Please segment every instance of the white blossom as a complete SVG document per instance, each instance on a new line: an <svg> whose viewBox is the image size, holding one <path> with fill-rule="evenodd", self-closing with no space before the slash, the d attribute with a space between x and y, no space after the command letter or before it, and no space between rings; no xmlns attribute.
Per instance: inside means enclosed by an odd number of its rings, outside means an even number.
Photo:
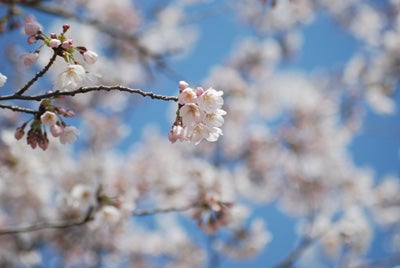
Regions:
<svg viewBox="0 0 400 268"><path fill-rule="evenodd" d="M70 91L75 90L84 85L85 83L87 78L85 69L80 65L75 64L71 64L69 65L68 65L67 69L58 76L54 86L54 90L65 91Z"/></svg>

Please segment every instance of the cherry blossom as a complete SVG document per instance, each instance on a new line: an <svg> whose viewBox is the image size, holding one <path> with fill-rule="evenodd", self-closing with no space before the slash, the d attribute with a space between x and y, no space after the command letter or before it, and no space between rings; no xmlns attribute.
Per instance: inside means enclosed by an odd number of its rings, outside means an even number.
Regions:
<svg viewBox="0 0 400 268"><path fill-rule="evenodd" d="M39 53L35 52L36 53L24 53L20 56L20 60L22 61L25 66L29 66L35 63L37 60L39 56Z"/></svg>
<svg viewBox="0 0 400 268"><path fill-rule="evenodd" d="M63 144L68 143L70 144L75 142L77 138L77 137L80 133L78 129L72 126L67 126L63 128L61 133L59 136L60 142Z"/></svg>
<svg viewBox="0 0 400 268"><path fill-rule="evenodd" d="M31 36L37 34L41 29L41 25L37 22L35 18L31 16L27 16L26 18L25 16L25 21L24 28L25 34Z"/></svg>
<svg viewBox="0 0 400 268"><path fill-rule="evenodd" d="M55 90L65 91L69 91L74 90L85 84L87 78L85 69L80 65L74 64L70 64L65 71L60 74L55 82L54 89Z"/></svg>
<svg viewBox="0 0 400 268"><path fill-rule="evenodd" d="M41 121L43 125L50 126L54 126L58 121L57 115L56 114L52 112L47 111L41 115Z"/></svg>
<svg viewBox="0 0 400 268"><path fill-rule="evenodd" d="M200 95L198 100L198 104L201 109L207 113L212 113L216 110L221 109L224 102L222 97L223 93L222 91L218 91L212 88L209 88Z"/></svg>

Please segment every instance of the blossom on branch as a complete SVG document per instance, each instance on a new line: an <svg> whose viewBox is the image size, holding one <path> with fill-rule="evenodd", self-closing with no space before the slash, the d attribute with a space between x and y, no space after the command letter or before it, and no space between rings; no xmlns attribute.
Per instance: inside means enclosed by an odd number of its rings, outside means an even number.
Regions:
<svg viewBox="0 0 400 268"><path fill-rule="evenodd" d="M74 112L60 107L53 106L50 99L46 99L41 102L39 109L39 112L21 126L16 129L14 136L18 141L25 135L25 128L32 119L33 121L27 134L27 142L34 150L38 145L43 150L47 149L50 142L47 135L46 126L50 127L50 132L52 136L59 139L61 144L69 143L70 144L75 142L80 133L79 130L72 126L68 126L63 120L62 117L70 117L74 116Z"/></svg>
<svg viewBox="0 0 400 268"><path fill-rule="evenodd" d="M220 128L224 122L223 116L227 113L221 108L224 102L222 97L223 93L211 87L206 90L200 87L193 89L184 81L179 82L180 94L178 97L178 101L179 105L176 119L169 133L169 139L173 144L177 140L181 141L186 140L198 144L204 139L211 142L217 141L220 135L224 135Z"/></svg>

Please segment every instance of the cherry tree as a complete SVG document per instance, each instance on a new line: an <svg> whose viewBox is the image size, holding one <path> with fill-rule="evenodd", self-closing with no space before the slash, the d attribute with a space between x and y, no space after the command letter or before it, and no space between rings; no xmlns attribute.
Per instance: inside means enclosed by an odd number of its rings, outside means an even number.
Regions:
<svg viewBox="0 0 400 268"><path fill-rule="evenodd" d="M258 267L389 267L400 263L400 182L396 174L378 177L372 169L356 165L349 146L362 131L368 112L380 117L396 114L396 98L400 69L400 1L396 0L240 0L236 1L188 0L156 1L106 0L0 0L1 55L0 84L0 264L5 267L232 267L236 261L257 259ZM338 68L311 71L290 68L307 41L306 27L317 23L320 16L327 17L357 44L350 57ZM197 45L219 41L203 39L202 22L222 17L230 26L213 25L216 29L229 30L236 38L222 61L208 55L195 55ZM268 249L282 243L268 220L271 214L279 214L282 221L290 222L290 245L277 261L268 255ZM206 58L210 63L201 78L190 77L189 73L196 72L199 58ZM371 254L371 248L384 248L385 254ZM383 234L387 238L383 246L378 237Z"/></svg>

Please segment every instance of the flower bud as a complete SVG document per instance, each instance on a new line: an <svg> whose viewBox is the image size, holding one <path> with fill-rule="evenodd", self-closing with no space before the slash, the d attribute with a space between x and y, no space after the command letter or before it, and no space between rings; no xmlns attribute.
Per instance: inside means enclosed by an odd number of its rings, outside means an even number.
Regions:
<svg viewBox="0 0 400 268"><path fill-rule="evenodd" d="M72 47L73 41L72 39L71 39L69 39L67 40L62 43L62 47L65 49L68 49L71 45Z"/></svg>
<svg viewBox="0 0 400 268"><path fill-rule="evenodd" d="M49 42L49 46L52 48L56 48L60 46L61 45L61 41L58 39L51 39Z"/></svg>
<svg viewBox="0 0 400 268"><path fill-rule="evenodd" d="M25 133L24 131L24 127L18 127L16 130L14 135L17 140L19 140L23 137Z"/></svg>
<svg viewBox="0 0 400 268"><path fill-rule="evenodd" d="M83 57L86 63L87 62L89 64L93 64L97 61L98 55L94 51L88 50L83 53Z"/></svg>

